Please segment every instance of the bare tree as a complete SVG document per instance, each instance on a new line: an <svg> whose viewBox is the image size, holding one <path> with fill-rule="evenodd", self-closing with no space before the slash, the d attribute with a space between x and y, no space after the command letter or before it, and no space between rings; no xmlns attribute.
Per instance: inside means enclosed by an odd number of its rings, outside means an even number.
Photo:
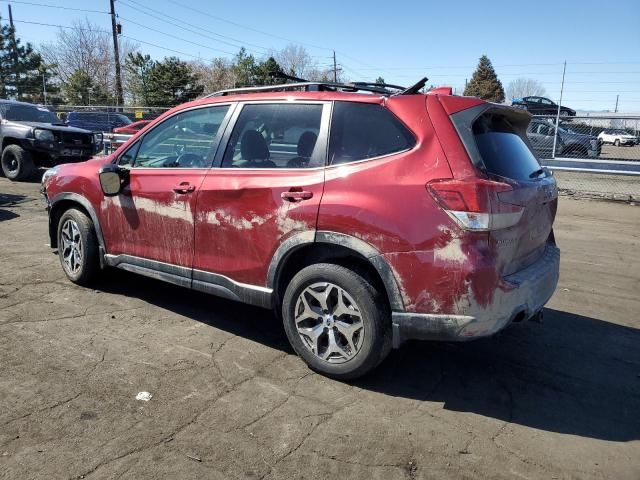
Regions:
<svg viewBox="0 0 640 480"><path fill-rule="evenodd" d="M289 44L284 49L270 53L281 67L284 73L305 79L312 70L316 71L318 70L312 58L303 46L293 44Z"/></svg>
<svg viewBox="0 0 640 480"><path fill-rule="evenodd" d="M59 82L66 84L76 72L82 72L89 76L95 84L106 91L115 92L115 82L113 48L111 34L86 19L73 22L71 29L60 29L57 33L55 41L41 46L42 55L48 64L54 65L54 70ZM137 49L135 45L126 41L120 41L120 52L121 58L126 58L127 54ZM123 85L126 89L126 78L123 78Z"/></svg>
<svg viewBox="0 0 640 480"><path fill-rule="evenodd" d="M199 84L204 86L204 94L234 87L236 80L236 76L232 67L232 62L224 58L215 58L208 64L201 61L190 62L192 69L199 80Z"/></svg>
<svg viewBox="0 0 640 480"><path fill-rule="evenodd" d="M518 78L508 83L506 94L507 99L521 98L529 96L545 96L546 91L542 83L534 79L528 78Z"/></svg>

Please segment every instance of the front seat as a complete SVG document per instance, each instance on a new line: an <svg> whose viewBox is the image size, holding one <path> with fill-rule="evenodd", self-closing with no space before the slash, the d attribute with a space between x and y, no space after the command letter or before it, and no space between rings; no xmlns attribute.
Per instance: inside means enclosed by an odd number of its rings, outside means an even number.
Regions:
<svg viewBox="0 0 640 480"><path fill-rule="evenodd" d="M267 144L263 136L255 130L248 130L243 134L241 142L241 151L242 159L247 161L242 167L245 168L276 168L276 164L269 160L270 154Z"/></svg>
<svg viewBox="0 0 640 480"><path fill-rule="evenodd" d="M317 135L310 131L305 131L299 138L297 146L297 157L290 159L287 163L287 168L302 168L308 166L311 157L317 140Z"/></svg>

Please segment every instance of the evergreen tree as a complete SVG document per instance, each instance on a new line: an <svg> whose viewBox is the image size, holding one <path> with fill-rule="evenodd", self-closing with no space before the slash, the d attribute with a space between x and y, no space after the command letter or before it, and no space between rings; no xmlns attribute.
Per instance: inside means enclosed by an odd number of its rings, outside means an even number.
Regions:
<svg viewBox="0 0 640 480"><path fill-rule="evenodd" d="M234 59L232 68L235 78L235 86L238 87L255 85L255 80L257 67L255 59L253 55L247 54L246 50L243 46Z"/></svg>
<svg viewBox="0 0 640 480"><path fill-rule="evenodd" d="M384 78L380 76L376 78L374 83L384 84L385 82Z"/></svg>
<svg viewBox="0 0 640 480"><path fill-rule="evenodd" d="M504 101L505 96L503 87L497 76L489 58L485 55L480 57L479 63L471 79L464 90L464 96L475 96L488 101L500 103Z"/></svg>
<svg viewBox="0 0 640 480"><path fill-rule="evenodd" d="M255 69L254 82L255 85L272 85L282 82L277 76L282 71L280 66L273 57L269 57L268 59L257 65Z"/></svg>
<svg viewBox="0 0 640 480"><path fill-rule="evenodd" d="M149 79L150 73L155 63L149 55L143 55L137 51L135 54L129 53L126 58L124 68L126 72L127 84L128 90L134 105L150 106L149 95Z"/></svg>
<svg viewBox="0 0 640 480"><path fill-rule="evenodd" d="M30 43L22 44L20 39L15 36L15 30L8 25L1 25L0 30L0 95L4 98L14 98L18 100L25 100L35 102L43 102L43 82L48 83L47 67L44 63L40 54L35 51ZM49 83L46 88L55 93L55 87Z"/></svg>
<svg viewBox="0 0 640 480"><path fill-rule="evenodd" d="M176 57L169 57L160 62L154 62L149 71L146 87L148 102L154 106L172 106L195 99L197 96L201 95L204 89L203 85L198 84L198 79L189 64Z"/></svg>
<svg viewBox="0 0 640 480"><path fill-rule="evenodd" d="M68 82L63 85L63 93L68 104L75 105L111 105L115 101L112 95L101 86L93 81L93 79L85 72L81 70L77 70L70 77Z"/></svg>

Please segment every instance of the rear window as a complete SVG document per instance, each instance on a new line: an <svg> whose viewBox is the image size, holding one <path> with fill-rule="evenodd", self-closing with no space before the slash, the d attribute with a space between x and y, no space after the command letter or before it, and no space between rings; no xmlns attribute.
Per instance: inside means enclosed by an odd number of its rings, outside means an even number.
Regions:
<svg viewBox="0 0 640 480"><path fill-rule="evenodd" d="M330 138L329 157L330 164L340 164L387 155L409 149L414 146L415 140L410 131L390 112L385 108L379 105L350 102L336 102L334 106Z"/></svg>
<svg viewBox="0 0 640 480"><path fill-rule="evenodd" d="M512 126L508 119L500 115L484 114L473 124L473 131L477 147L481 156L486 171L491 174L516 180L531 180L532 174L541 168L539 163L527 145Z"/></svg>

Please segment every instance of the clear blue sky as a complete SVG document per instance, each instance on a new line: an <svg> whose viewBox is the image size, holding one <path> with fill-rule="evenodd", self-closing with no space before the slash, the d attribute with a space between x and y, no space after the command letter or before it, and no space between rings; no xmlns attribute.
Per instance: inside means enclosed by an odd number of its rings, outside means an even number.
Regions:
<svg viewBox="0 0 640 480"><path fill-rule="evenodd" d="M322 66L330 63L333 48L348 78L355 80L373 80L380 74L389 83L409 84L426 75L434 85L452 85L459 92L470 77L481 54L488 55L505 87L514 78L527 77L542 81L550 98L559 99L563 60L568 62L563 104L578 109L591 110L614 109L616 94L620 95L619 111L640 113L640 0L621 0L614 2L582 0L473 1L436 2L407 0L403 2L343 1L304 2L289 0L265 1L246 0L230 2L198 0L116 0L116 8L123 26L123 34L159 47L140 43L140 49L156 58L176 54L166 49L179 51L184 59L230 56L242 45L259 58L271 49L279 49L290 43L300 43ZM110 30L110 18L105 14L42 7L0 0L3 21L7 21L7 2L12 4L14 19L69 26L74 19L87 19ZM58 28L16 22L19 37L38 45L54 39ZM109 0L24 0L28 2L108 12ZM139 10L170 21L162 13L188 23L190 31L170 25ZM197 45L166 36L161 31L201 45ZM227 37L221 39L210 32Z"/></svg>

